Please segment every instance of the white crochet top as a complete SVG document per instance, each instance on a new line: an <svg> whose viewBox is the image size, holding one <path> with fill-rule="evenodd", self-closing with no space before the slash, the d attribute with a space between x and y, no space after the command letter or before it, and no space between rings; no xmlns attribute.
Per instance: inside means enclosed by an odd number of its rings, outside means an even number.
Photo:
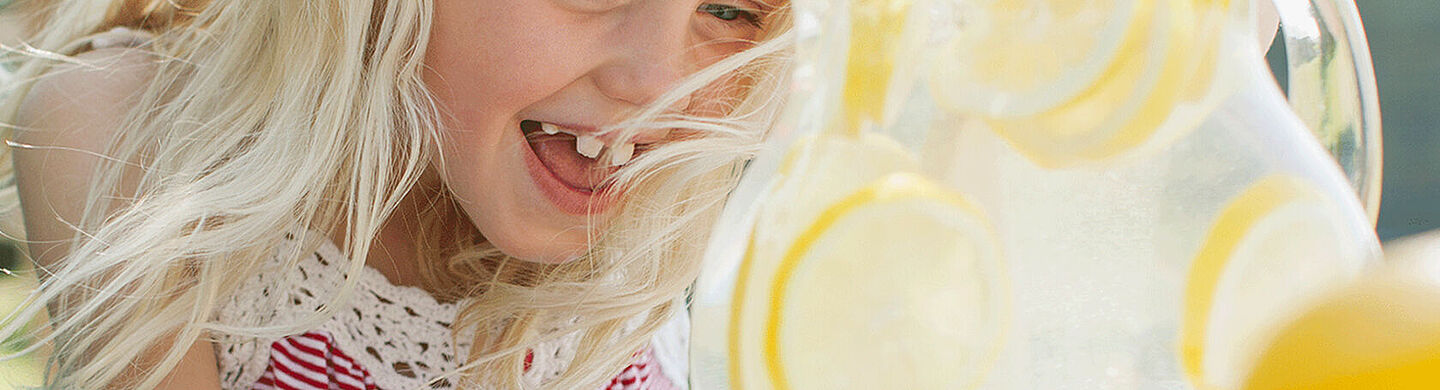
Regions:
<svg viewBox="0 0 1440 390"><path fill-rule="evenodd" d="M457 312L457 305L438 302L421 288L393 285L377 270L365 266L354 278L357 284L349 299L316 329L307 329L289 333L316 331L328 333L331 343L371 375L378 389L432 388L426 382L464 363L469 344L452 345L452 333L449 327ZM318 250L303 257L296 267L280 269L284 262L276 255L272 264L277 271L259 274L248 280L216 316L220 323L242 325L294 324L313 314L340 291L348 261L338 248L327 240L322 240ZM231 336L216 344L222 384L225 390L257 388L270 363L272 343L282 338L240 338ZM664 379L678 388L688 388L687 373L689 319L682 313L667 323L651 340L650 352ZM533 361L523 377L528 388L558 377L575 353L575 333L543 344L532 349ZM293 253L303 244L290 235L275 253ZM440 381L433 388L451 388L450 381Z"/></svg>

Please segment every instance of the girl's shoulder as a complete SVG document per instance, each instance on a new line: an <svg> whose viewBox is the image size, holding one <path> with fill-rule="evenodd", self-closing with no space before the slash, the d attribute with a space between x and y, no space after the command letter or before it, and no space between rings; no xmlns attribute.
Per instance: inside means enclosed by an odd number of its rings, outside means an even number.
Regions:
<svg viewBox="0 0 1440 390"><path fill-rule="evenodd" d="M117 29L89 38L89 46L93 49L71 56L54 59L57 63L37 77L21 101L14 121L18 123L16 137L58 138L62 135L106 136L114 131L117 123L127 115L147 88L158 67L157 57L143 45L149 35L126 29ZM98 137L103 141L110 137Z"/></svg>
<svg viewBox="0 0 1440 390"><path fill-rule="evenodd" d="M13 152L12 161L27 224L26 229L33 253L42 254L36 258L43 264L58 260L61 252L56 245L72 237L73 227L85 206L89 186L98 166L111 158L106 157L120 125L138 103L158 67L153 55L141 46L130 45L144 38L138 33L117 31L91 37L93 49L73 56L46 60L58 62L37 78L23 94L14 114L6 124L15 130L7 142ZM134 184L127 181L120 185Z"/></svg>

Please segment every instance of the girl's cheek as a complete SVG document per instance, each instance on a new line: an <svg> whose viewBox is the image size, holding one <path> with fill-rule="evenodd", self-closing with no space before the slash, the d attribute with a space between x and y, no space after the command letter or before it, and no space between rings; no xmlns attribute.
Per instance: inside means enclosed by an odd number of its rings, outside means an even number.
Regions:
<svg viewBox="0 0 1440 390"><path fill-rule="evenodd" d="M513 111L567 85L586 62L587 46L594 45L594 34L584 29L584 24L571 20L571 12L558 10L548 1L478 0L446 0L447 12L438 12L427 58L428 66L439 75L437 82L451 89L469 103L489 106L486 111L498 112Z"/></svg>
<svg viewBox="0 0 1440 390"><path fill-rule="evenodd" d="M697 91L691 100L691 104L687 109L687 114L705 117L720 117L728 115L734 110L735 106L740 103L753 85L751 78L738 74L731 74L716 80L705 88Z"/></svg>

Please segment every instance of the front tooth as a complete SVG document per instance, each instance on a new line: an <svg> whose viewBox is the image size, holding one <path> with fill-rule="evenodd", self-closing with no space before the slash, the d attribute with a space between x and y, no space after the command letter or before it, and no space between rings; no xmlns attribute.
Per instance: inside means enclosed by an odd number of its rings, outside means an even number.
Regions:
<svg viewBox="0 0 1440 390"><path fill-rule="evenodd" d="M635 144L631 143L624 143L612 148L610 154L612 166L620 166L630 161L633 156Z"/></svg>
<svg viewBox="0 0 1440 390"><path fill-rule="evenodd" d="M576 151L580 154L588 158L594 158L599 155L604 146L604 143L596 137L591 135L578 135L576 142Z"/></svg>
<svg viewBox="0 0 1440 390"><path fill-rule="evenodd" d="M559 133L560 131L559 127L555 125L548 123L541 122L541 130L545 133L549 135L553 135Z"/></svg>

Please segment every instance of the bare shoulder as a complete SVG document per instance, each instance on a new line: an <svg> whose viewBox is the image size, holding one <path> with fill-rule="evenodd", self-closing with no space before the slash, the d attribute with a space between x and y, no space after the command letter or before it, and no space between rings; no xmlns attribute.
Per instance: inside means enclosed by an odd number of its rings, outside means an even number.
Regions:
<svg viewBox="0 0 1440 390"><path fill-rule="evenodd" d="M141 49L107 48L76 55L73 62L59 65L34 83L23 99L13 121L16 128L11 146L14 169L31 257L41 265L53 264L64 259L70 241L75 235L75 227L90 199L110 199L109 208L125 207L126 197L114 193L92 194L90 187L104 161L114 161L106 155L121 123L138 104L159 67L157 57ZM202 340L191 344L179 363L163 380L157 389L220 389L220 382L213 344ZM153 366L172 341L166 341L146 351L138 358L141 366ZM133 187L139 168L124 168L119 192L126 192ZM136 376L143 369L121 375Z"/></svg>
<svg viewBox="0 0 1440 390"><path fill-rule="evenodd" d="M70 62L57 65L34 83L21 103L14 121L17 127L17 141L47 141L76 142L108 139L118 122L123 119L145 90L157 67L155 56L143 50L130 48L107 48L79 54ZM79 147L100 145L71 144L64 146Z"/></svg>
<svg viewBox="0 0 1440 390"><path fill-rule="evenodd" d="M42 264L54 262L63 256L64 243L75 235L74 229L89 198L89 186L102 163L118 128L145 90L157 67L153 55L142 50L123 48L113 48L86 52L75 57L73 62L57 65L34 83L21 102L12 124L16 129L11 140L12 160L32 256Z"/></svg>

